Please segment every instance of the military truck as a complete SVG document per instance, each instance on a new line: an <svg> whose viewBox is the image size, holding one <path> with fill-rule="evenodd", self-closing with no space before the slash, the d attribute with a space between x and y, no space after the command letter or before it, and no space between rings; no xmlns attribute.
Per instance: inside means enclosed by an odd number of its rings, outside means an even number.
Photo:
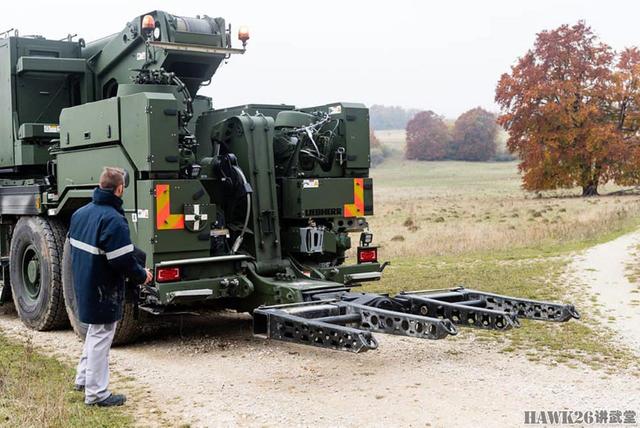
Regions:
<svg viewBox="0 0 640 428"><path fill-rule="evenodd" d="M125 211L134 244L147 254L146 265L155 272L153 284L128 288L124 317L118 327L115 343L126 343L138 337L145 319L217 307L253 313L255 334L275 339L356 352L377 348L372 331L438 340L457 333L457 325L502 331L517 326L520 318L563 322L579 316L572 305L533 301L460 288L403 293L395 296L357 292L363 282L379 280L386 264L380 262L366 218L374 213L372 180L370 176L369 111L361 104L338 102L303 108L287 105L252 104L228 108L214 108L211 98L197 94L231 56L245 54L249 33L244 27L237 33L243 47L232 47L232 30L222 18L175 16L160 10L133 18L120 32L89 43L71 37L61 41L9 33L0 38L0 86L4 106L0 112L0 252L2 264L1 302L12 299L23 323L35 330L49 330L71 325L82 338L87 328L78 319L66 232L73 211L89 202L103 166L119 166L126 171Z"/></svg>

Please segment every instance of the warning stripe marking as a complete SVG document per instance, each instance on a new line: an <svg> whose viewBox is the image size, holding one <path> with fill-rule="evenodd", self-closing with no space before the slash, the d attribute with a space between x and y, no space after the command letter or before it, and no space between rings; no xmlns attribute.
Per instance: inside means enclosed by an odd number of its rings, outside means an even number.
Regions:
<svg viewBox="0 0 640 428"><path fill-rule="evenodd" d="M157 213L156 218L156 228L159 230L167 230L184 229L184 214L170 214L170 185L166 184L157 184L155 188L156 192L156 209Z"/></svg>
<svg viewBox="0 0 640 428"><path fill-rule="evenodd" d="M364 215L364 178L355 178L354 181L354 202L350 204L344 204L343 211L344 217L355 217Z"/></svg>

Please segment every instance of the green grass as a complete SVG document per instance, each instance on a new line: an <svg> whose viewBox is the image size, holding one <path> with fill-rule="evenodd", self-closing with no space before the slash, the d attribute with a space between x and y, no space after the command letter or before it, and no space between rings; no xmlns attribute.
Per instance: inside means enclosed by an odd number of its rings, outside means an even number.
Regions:
<svg viewBox="0 0 640 428"><path fill-rule="evenodd" d="M84 394L72 390L74 370L53 358L42 355L35 351L30 343L20 344L13 342L0 333L0 426L19 427L124 427L133 425L133 420L122 408L108 409L86 406L83 402Z"/></svg>

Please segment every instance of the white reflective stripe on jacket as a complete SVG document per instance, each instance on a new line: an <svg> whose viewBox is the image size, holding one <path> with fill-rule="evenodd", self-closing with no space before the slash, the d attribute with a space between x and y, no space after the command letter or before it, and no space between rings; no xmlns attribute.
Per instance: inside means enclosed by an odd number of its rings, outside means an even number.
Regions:
<svg viewBox="0 0 640 428"><path fill-rule="evenodd" d="M108 260L111 260L134 251L134 247L133 244L129 244L115 250L108 252L96 247L81 241L71 238L70 239L70 244L74 247L83 251L96 255L105 255Z"/></svg>

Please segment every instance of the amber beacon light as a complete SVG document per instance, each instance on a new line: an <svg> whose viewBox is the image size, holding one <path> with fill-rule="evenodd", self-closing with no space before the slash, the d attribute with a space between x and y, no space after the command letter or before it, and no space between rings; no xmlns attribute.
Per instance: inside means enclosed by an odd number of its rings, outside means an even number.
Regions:
<svg viewBox="0 0 640 428"><path fill-rule="evenodd" d="M243 48L245 47L247 42L250 38L249 29L247 26L241 26L238 31L238 39L242 42Z"/></svg>
<svg viewBox="0 0 640 428"><path fill-rule="evenodd" d="M152 30L155 28L155 20L153 16L151 15L146 15L143 17L142 24L142 29L147 31Z"/></svg>

